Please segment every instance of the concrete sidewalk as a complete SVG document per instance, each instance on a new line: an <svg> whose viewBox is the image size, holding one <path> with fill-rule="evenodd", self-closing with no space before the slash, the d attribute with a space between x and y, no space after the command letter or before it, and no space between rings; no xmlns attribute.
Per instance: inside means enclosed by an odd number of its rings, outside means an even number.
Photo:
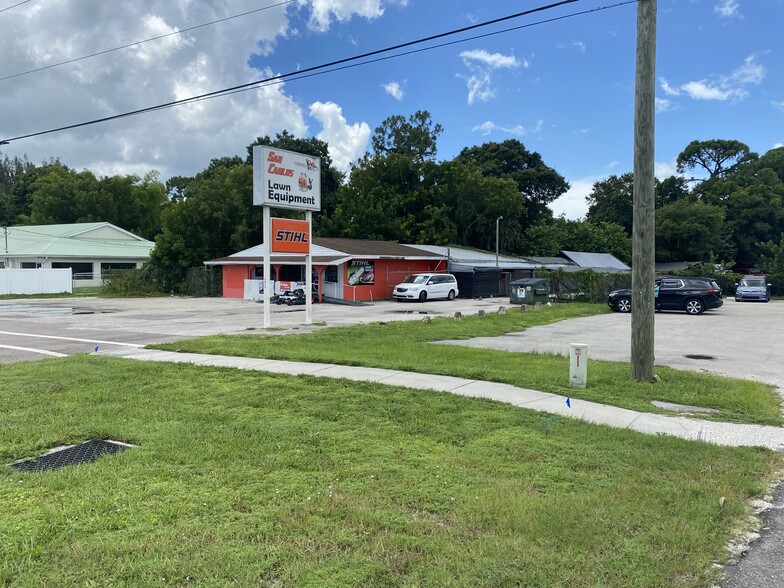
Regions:
<svg viewBox="0 0 784 588"><path fill-rule="evenodd" d="M376 368L211 355L172 352L146 349L121 349L109 355L139 360L171 362L262 371L293 375L305 375L379 383L416 389L432 390L502 402L529 409L614 427L628 429L647 434L665 434L689 440L697 440L724 446L761 446L784 452L784 428L780 427L714 422L681 417L646 413L570 398L571 407L566 405L566 397L505 384L452 377Z"/></svg>

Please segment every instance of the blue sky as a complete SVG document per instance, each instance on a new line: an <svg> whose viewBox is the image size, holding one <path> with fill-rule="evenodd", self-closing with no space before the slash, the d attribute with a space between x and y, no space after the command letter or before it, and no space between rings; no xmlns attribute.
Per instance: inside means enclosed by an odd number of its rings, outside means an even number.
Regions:
<svg viewBox="0 0 784 588"><path fill-rule="evenodd" d="M27 155L36 162L56 156L69 166L104 174L160 171L161 177L196 174L214 157L244 153L244 147L257 136L287 129L297 136L317 136L330 142L334 160L344 168L368 149L371 132L388 116L426 110L445 128L438 145L438 159L451 159L464 147L516 137L569 180L573 189L553 205L554 213L577 219L586 213L585 197L594 181L632 170L636 4L628 4L364 66L110 123L18 141L0 148L2 154ZM503 16L545 4L518 0L302 0L71 64L0 81L0 137L7 138L170 101L346 57ZM675 157L690 141L716 138L741 140L759 154L784 143L784 61L779 41L784 20L784 0L658 0L656 159L658 176L673 174ZM95 0L34 0L0 14L0 77L206 23L279 2L162 0L111 4ZM584 0L488 29L482 33L616 4L597 0Z"/></svg>

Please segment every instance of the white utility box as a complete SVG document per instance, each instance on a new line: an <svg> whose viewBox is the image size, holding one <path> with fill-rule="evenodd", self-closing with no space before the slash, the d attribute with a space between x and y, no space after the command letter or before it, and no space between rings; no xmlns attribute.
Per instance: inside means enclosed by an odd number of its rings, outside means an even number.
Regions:
<svg viewBox="0 0 784 588"><path fill-rule="evenodd" d="M570 384L575 387L585 388L587 384L588 344L572 343L570 346Z"/></svg>

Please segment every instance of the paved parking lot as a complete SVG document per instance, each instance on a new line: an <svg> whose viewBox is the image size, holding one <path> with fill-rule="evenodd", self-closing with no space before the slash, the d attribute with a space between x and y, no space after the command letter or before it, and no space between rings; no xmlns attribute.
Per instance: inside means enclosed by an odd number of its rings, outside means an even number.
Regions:
<svg viewBox="0 0 784 588"><path fill-rule="evenodd" d="M235 299L163 297L135 299L110 298L25 299L0 301L0 363L93 351L96 345L101 349L113 350L206 335L248 333L262 328L263 310L261 303ZM779 334L784 323L784 300L766 303L739 303L727 299L722 308L693 317L680 312L662 312L655 315L655 362L681 369L702 370L729 376L755 379L784 388L784 339ZM536 327L523 332L503 336L450 342L454 344L518 351L543 351L567 354L569 343L588 343L590 358L629 361L631 315L614 313ZM451 316L457 311L473 315L480 309L490 312L510 303L507 298L490 298L481 300L430 301L422 304L381 300L372 305L313 304L313 326L305 326L305 307L274 306L271 321L274 333L304 332L323 325L334 326L392 320L419 320L424 316Z"/></svg>
<svg viewBox="0 0 784 588"><path fill-rule="evenodd" d="M706 311L703 315L692 316L682 312L661 312L655 314L655 363L682 369L710 372L733 377L757 380L775 385L784 391L784 339L780 336L784 323L784 301L772 301L768 303L738 303L729 298L720 309ZM452 344L515 351L535 351L568 354L569 343L583 343L589 345L589 357L619 361L629 361L631 353L631 314L613 314L570 320L529 329L524 332L501 336L450 342Z"/></svg>
<svg viewBox="0 0 784 588"><path fill-rule="evenodd" d="M248 333L263 327L263 306L256 302L235 299L162 297L135 299L111 298L75 298L0 300L0 363L5 363L92 351L97 344L100 351L158 343L206 335ZM425 303L380 301L372 305L352 306L333 304L313 304L313 327L305 326L305 306L272 306L271 325L276 333L301 332L316 328L320 325L335 326L390 320L420 320L424 314L432 316L451 316L457 311L473 315L480 309L493 312L502 304L509 305L509 300L488 298L481 300L430 301Z"/></svg>

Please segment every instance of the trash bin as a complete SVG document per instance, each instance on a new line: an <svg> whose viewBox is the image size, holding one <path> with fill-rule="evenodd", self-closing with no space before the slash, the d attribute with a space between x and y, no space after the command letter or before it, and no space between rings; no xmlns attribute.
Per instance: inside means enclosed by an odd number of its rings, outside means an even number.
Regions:
<svg viewBox="0 0 784 588"><path fill-rule="evenodd" d="M509 285L509 291L510 303L515 304L532 304L538 302L545 303L549 301L550 289L550 282L549 278L526 278L512 281Z"/></svg>

